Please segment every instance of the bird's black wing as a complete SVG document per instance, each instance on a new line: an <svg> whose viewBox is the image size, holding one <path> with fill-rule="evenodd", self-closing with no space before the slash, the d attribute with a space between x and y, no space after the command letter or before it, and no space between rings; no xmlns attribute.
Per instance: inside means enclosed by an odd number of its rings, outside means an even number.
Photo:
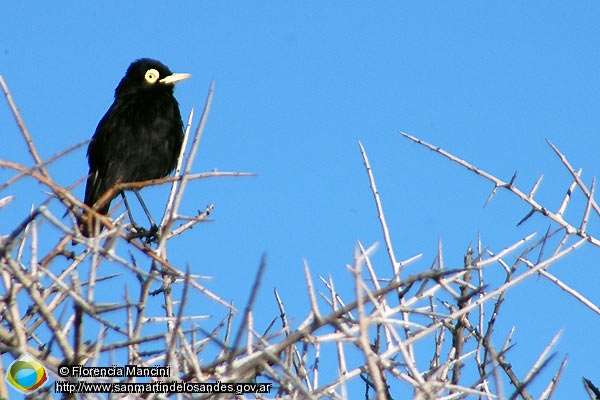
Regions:
<svg viewBox="0 0 600 400"><path fill-rule="evenodd" d="M183 139L183 126L177 102L172 95L161 95L155 93L149 96L138 95L133 98L116 100L99 123L88 150L90 173L86 190L85 203L91 206L111 187L117 182L133 182L166 177L175 167ZM105 205L97 211L104 213L108 211L109 205Z"/></svg>

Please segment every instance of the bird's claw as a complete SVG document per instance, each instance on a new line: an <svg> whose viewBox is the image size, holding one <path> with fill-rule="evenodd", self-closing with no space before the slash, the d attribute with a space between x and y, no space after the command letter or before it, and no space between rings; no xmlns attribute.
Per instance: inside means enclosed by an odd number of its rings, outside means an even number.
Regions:
<svg viewBox="0 0 600 400"><path fill-rule="evenodd" d="M151 229L146 229L135 224L133 224L132 227L134 231L129 236L130 239L137 238L144 238L146 243L146 244L157 243L160 239L159 227L154 224L149 228Z"/></svg>

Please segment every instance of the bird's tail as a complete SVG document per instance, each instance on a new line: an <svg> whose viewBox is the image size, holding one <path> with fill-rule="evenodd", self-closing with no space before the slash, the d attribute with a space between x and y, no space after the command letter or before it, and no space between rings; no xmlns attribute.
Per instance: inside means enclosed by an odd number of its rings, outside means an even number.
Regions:
<svg viewBox="0 0 600 400"><path fill-rule="evenodd" d="M93 209L95 204L99 200L108 188L106 180L101 177L98 173L98 171L90 171L85 192L84 203ZM99 220L95 217L95 213L87 212L84 210L82 214L78 219L78 225L81 232L85 237L92 237L99 233L102 230L103 226ZM111 199L99 208L96 209L97 213L104 215L106 215L110 208Z"/></svg>
<svg viewBox="0 0 600 400"><path fill-rule="evenodd" d="M87 212L84 210L81 216L77 218L78 227L81 232L83 236L90 238L96 236L96 234L100 233L103 228L103 225L95 215L96 213L91 212ZM97 213L104 215L108 213L110 207L110 203L97 210Z"/></svg>

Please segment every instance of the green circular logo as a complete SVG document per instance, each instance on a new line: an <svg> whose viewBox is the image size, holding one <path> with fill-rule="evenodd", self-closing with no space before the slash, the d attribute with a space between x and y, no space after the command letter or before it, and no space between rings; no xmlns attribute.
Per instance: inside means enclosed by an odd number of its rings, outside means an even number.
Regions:
<svg viewBox="0 0 600 400"><path fill-rule="evenodd" d="M15 389L25 394L29 394L38 390L48 379L45 369L42 363L27 353L24 353L21 357L13 362L7 370L6 381Z"/></svg>

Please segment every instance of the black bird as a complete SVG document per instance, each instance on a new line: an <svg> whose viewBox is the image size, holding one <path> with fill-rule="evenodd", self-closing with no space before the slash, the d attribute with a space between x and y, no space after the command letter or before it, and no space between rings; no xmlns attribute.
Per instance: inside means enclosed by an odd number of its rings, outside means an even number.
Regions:
<svg viewBox="0 0 600 400"><path fill-rule="evenodd" d="M103 194L115 184L141 181L165 177L175 169L183 138L183 124L178 104L173 94L174 84L190 77L190 74L172 73L170 69L159 61L147 58L143 58L132 63L116 88L113 103L100 121L87 150L89 169L89 175L85 192L85 204L96 209L100 214L107 214L112 200L118 193L103 204L96 204ZM94 236L94 217L85 213L80 220L80 229L85 236Z"/></svg>

